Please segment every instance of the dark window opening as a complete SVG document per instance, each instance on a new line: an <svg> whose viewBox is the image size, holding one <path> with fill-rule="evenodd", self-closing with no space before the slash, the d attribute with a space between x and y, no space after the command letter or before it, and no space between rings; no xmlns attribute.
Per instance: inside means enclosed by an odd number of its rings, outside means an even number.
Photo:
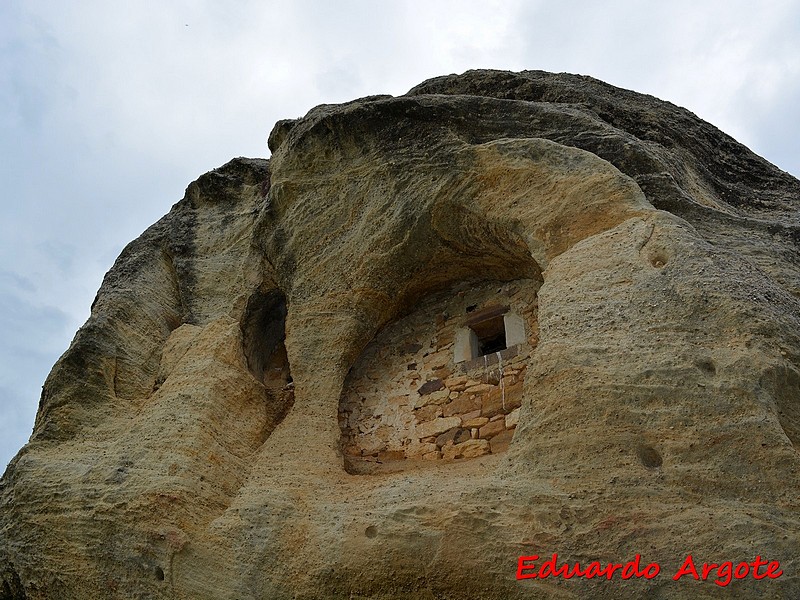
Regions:
<svg viewBox="0 0 800 600"><path fill-rule="evenodd" d="M484 340L480 340L480 344L479 351L481 356L492 354L507 348L506 343L505 332L502 333L494 337Z"/></svg>
<svg viewBox="0 0 800 600"><path fill-rule="evenodd" d="M505 325L503 315L499 315L490 319L474 324L471 328L474 332L478 340L478 356L483 356L495 353L507 349Z"/></svg>

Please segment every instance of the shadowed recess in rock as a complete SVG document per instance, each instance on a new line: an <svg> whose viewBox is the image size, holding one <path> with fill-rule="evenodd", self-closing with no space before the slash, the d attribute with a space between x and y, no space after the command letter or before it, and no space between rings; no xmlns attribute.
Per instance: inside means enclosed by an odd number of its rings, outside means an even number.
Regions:
<svg viewBox="0 0 800 600"><path fill-rule="evenodd" d="M519 417L525 373L538 338L536 292L541 284L538 280L518 279L513 281L463 282L419 300L413 311L386 325L367 346L347 376L339 408L339 413L345 468L353 475L421 468L441 459L451 461L503 453L511 442ZM477 334L486 324L502 328L503 346L485 352Z"/></svg>
<svg viewBox="0 0 800 600"><path fill-rule="evenodd" d="M294 384L291 374L285 345L287 308L284 294L275 288L266 292L258 291L249 298L241 320L242 340L243 348L248 368L255 378L265 386L274 421L271 425L270 429L277 425L290 409L294 401Z"/></svg>

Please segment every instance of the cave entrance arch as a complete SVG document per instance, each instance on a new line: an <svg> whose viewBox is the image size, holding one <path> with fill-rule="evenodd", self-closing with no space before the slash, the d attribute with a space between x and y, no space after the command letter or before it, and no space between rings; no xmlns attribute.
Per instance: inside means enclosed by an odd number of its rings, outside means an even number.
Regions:
<svg viewBox="0 0 800 600"><path fill-rule="evenodd" d="M352 473L365 473L425 464L429 461L469 459L504 452L513 437L522 401L523 384L530 357L538 342L537 293L542 281L524 278L506 282L490 281L460 283L448 290L429 295L418 302L410 313L386 325L365 348L346 378L339 408L342 449L346 469Z"/></svg>

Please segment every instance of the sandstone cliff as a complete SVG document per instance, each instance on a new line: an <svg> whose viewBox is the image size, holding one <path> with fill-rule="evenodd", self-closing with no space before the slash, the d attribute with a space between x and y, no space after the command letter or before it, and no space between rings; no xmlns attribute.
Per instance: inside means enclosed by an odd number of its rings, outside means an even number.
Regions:
<svg viewBox="0 0 800 600"><path fill-rule="evenodd" d="M315 108L302 119L278 122L269 138L272 159L236 159L194 181L170 212L125 249L103 282L88 319L45 383L33 434L0 481L0 599L85 598L271 599L276 598L800 598L800 183L684 109L583 76L475 71L426 81L401 97L380 96ZM565 562L624 562L636 556L661 565L661 576L629 579L515 579L518 556L557 554ZM785 574L776 579L740 579L725 587L672 575L689 552L701 562L779 560Z"/></svg>

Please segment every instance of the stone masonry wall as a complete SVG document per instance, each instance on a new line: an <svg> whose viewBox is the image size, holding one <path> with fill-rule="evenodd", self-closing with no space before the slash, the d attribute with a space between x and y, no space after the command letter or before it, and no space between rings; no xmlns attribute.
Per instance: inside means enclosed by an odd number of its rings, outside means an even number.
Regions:
<svg viewBox="0 0 800 600"><path fill-rule="evenodd" d="M511 441L518 418L525 374L530 356L537 343L537 292L541 283L526 279L507 282L464 283L423 300L413 312L388 325L369 343L348 375L339 410L343 453L350 468L359 461L386 462L408 459L445 460L476 457L504 451ZM485 314L494 315L503 312L513 313L523 318L527 342L456 364L454 349L458 332Z"/></svg>

